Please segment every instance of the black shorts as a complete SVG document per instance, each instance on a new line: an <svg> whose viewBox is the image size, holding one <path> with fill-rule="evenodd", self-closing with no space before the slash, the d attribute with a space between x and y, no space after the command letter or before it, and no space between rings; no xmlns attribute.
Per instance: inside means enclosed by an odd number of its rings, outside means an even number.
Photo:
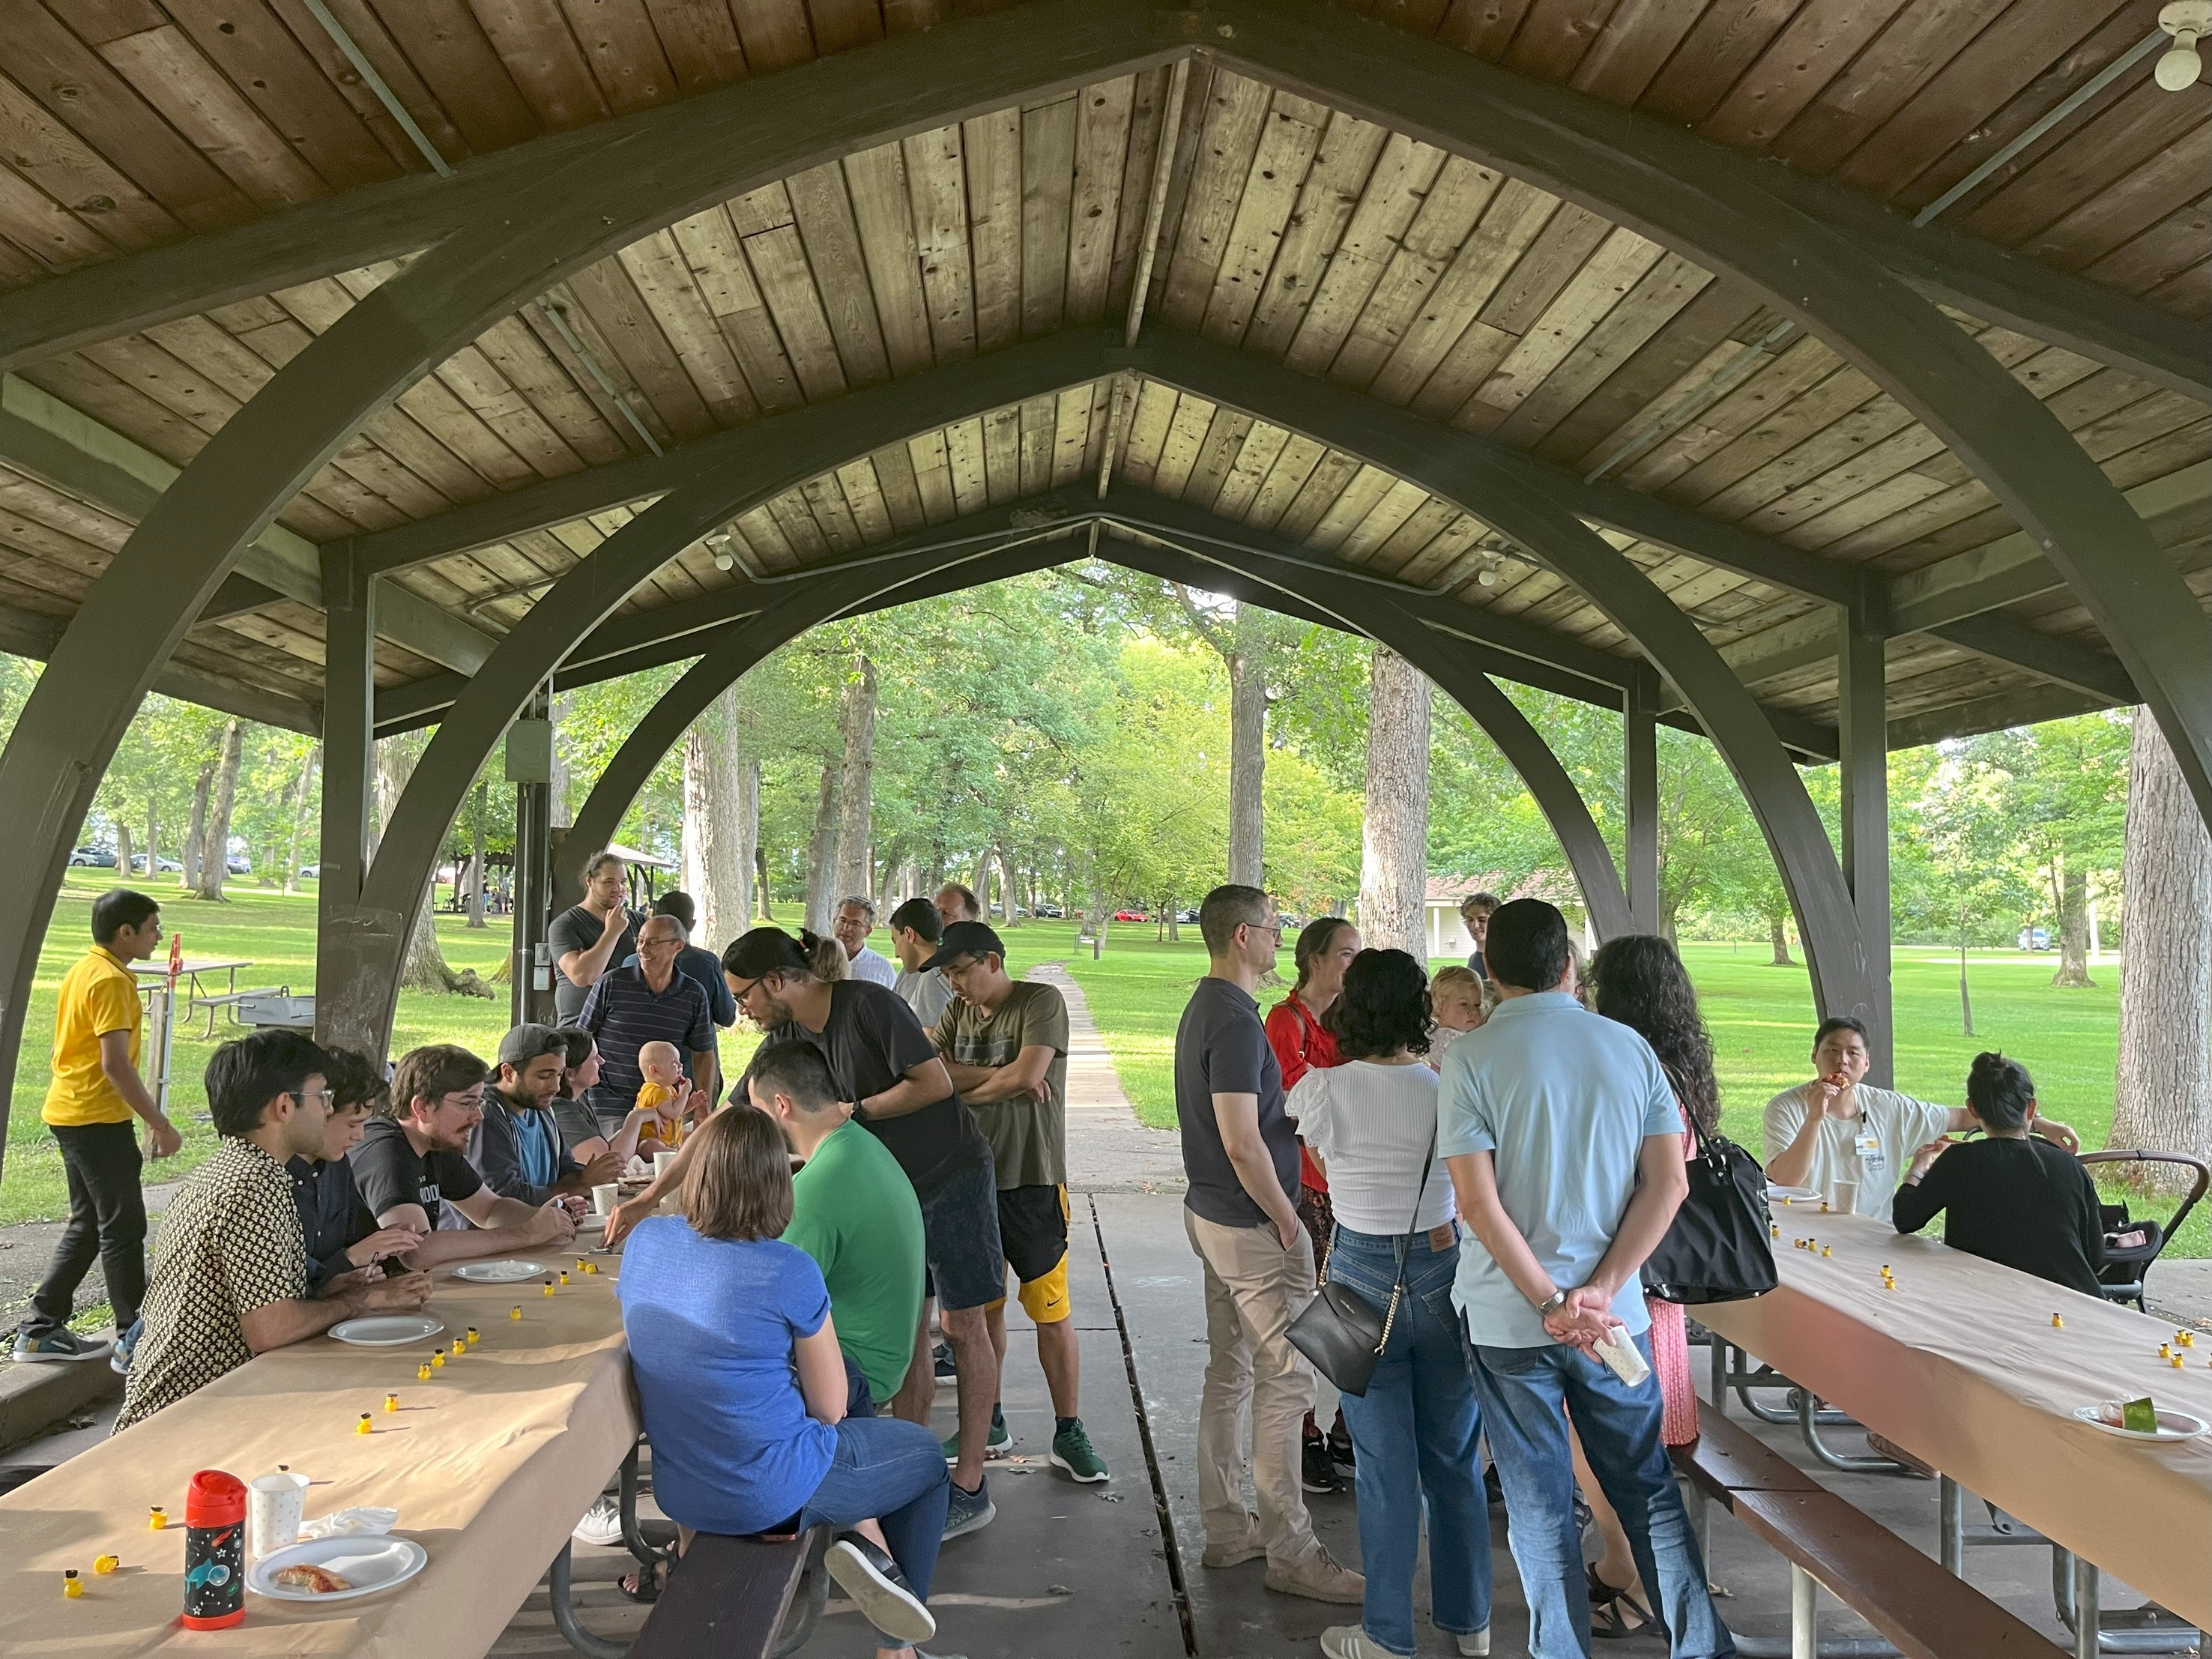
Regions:
<svg viewBox="0 0 2212 1659"><path fill-rule="evenodd" d="M997 1195L1000 1237L1006 1262L1021 1285L1020 1301L1036 1323L1053 1323L1068 1317L1068 1295L1065 1267L1068 1244L1068 1209L1065 1187L1038 1185L1000 1189Z"/></svg>

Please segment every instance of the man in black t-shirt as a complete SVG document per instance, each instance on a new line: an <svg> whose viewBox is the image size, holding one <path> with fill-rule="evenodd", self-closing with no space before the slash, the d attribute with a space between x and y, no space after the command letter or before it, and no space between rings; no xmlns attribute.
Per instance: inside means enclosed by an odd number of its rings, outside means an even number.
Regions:
<svg viewBox="0 0 2212 1659"><path fill-rule="evenodd" d="M404 1055L395 1072L387 1115L372 1121L361 1144L349 1155L363 1204L382 1228L407 1227L427 1236L410 1260L422 1270L449 1261L566 1244L574 1235L574 1223L558 1200L536 1208L487 1188L465 1154L470 1134L482 1116L481 1097L488 1073L481 1060L453 1045L430 1045ZM438 1231L439 1213L448 1202L474 1225L467 1231Z"/></svg>
<svg viewBox="0 0 2212 1659"><path fill-rule="evenodd" d="M1200 1402L1197 1455L1205 1565L1223 1568L1264 1556L1266 1589L1336 1603L1363 1601L1364 1577L1334 1562L1314 1534L1301 1486L1302 1431L1315 1399L1311 1370L1284 1334L1313 1297L1316 1274L1311 1243L1295 1208L1299 1169L1295 1126L1285 1117L1280 1067L1267 1039L1252 991L1276 959L1283 925L1269 896L1255 887L1231 884L1213 890L1201 905L1199 925L1211 958L1177 1028L1174 1066L1176 1102L1188 1177L1185 1229L1202 1263L1210 1353ZM1255 1524L1243 1499L1244 1456L1238 1422L1249 1410L1250 1467L1259 1510Z"/></svg>
<svg viewBox="0 0 2212 1659"><path fill-rule="evenodd" d="M819 1048L854 1116L890 1149L915 1188L923 1214L926 1261L944 1329L957 1363L960 1440L945 1536L948 1539L987 1526L996 1512L986 1492L982 1468L1000 1371L988 1327L986 1307L1003 1296L1005 1267L999 1228L995 1173L989 1145L957 1092L934 1044L904 1000L886 987L853 979L828 983L814 977L801 945L777 928L762 927L742 935L724 955L724 968L739 1006L775 1039L801 1040ZM935 1388L926 1304L906 1383L892 1405L896 1415L927 1425Z"/></svg>
<svg viewBox="0 0 2212 1659"><path fill-rule="evenodd" d="M600 977L635 952L637 920L626 907L627 871L621 857L604 850L592 857L585 871L586 899L553 919L547 937L555 967L552 977L558 1024L574 1024L589 992Z"/></svg>

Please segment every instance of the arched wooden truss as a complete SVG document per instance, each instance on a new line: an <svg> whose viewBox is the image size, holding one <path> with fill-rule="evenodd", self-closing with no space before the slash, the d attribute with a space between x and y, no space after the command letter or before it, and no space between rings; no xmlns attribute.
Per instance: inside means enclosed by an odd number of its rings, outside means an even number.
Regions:
<svg viewBox="0 0 2212 1659"><path fill-rule="evenodd" d="M1629 711L1632 894L1648 922L1655 861L1647 744L1655 719L1696 725L1717 742L1768 837L1808 944L1820 1003L1887 1021L1886 748L2069 708L2146 702L2212 817L2212 641L2201 599L2209 362L2197 277L2111 286L2154 258L2164 219L2098 258L2088 208L2008 253L2004 178L1966 199L1971 234L1913 228L1865 192L1876 155L1910 149L1916 104L1839 149L1842 116L1759 83L1763 58L1700 94L1698 42L1606 32L1578 69L1535 37L1486 41L1455 5L1401 28L1315 0L1169 9L1113 0L1027 0L979 18L862 6L874 25L753 33L801 0L764 0L726 42L610 40L571 87L556 41L497 73L549 135L490 94L453 122L396 36L368 53L459 167L423 173L356 83L350 118L298 51L291 95L330 195L260 215L168 139L146 139L148 183L58 208L53 235L97 244L80 264L0 293L0 361L21 369L0 418L0 462L114 530L54 611L0 619L0 642L49 659L0 760L0 807L33 873L0 894L9 967L0 1071L10 1069L54 887L107 762L145 691L164 688L322 732L326 748L321 991L349 1037L383 1040L405 932L461 798L508 723L544 686L700 657L586 809L586 829L614 814L633 763L758 653L822 617L1062 556L1036 526L1100 524L1112 556L1247 590L1404 648L1493 733L1553 818L1601 927L1627 926L1628 900L1583 806L1489 676L1520 678ZM364 836L374 734L435 720L439 731L370 866ZM129 94L79 39L40 28L0 50L76 73L121 132ZM1833 854L1792 758L1844 762L1844 859ZM2204 134L2203 87L2157 110L2184 161ZM699 542L727 526L750 554L743 575L715 572ZM2068 178L2086 180L2118 123L2083 137ZM1962 172L1923 134L1929 179ZM936 500L915 466L948 456ZM1897 707L1900 665L1930 694Z"/></svg>

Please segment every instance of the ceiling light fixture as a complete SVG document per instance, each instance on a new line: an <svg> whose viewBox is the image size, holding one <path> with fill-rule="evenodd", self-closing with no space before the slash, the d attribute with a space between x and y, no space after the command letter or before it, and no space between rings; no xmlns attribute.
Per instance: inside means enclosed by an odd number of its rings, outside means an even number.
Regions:
<svg viewBox="0 0 2212 1659"><path fill-rule="evenodd" d="M727 532L719 532L706 537L705 544L710 552L714 567L720 571L726 573L735 568L736 562L732 548L732 538Z"/></svg>
<svg viewBox="0 0 2212 1659"><path fill-rule="evenodd" d="M2197 82L2203 70L2197 47L2198 41L2212 31L2212 0L2172 0L2160 11L2159 27L2173 38L2173 46L2160 58L2154 70L2158 87L2171 92L2185 91Z"/></svg>

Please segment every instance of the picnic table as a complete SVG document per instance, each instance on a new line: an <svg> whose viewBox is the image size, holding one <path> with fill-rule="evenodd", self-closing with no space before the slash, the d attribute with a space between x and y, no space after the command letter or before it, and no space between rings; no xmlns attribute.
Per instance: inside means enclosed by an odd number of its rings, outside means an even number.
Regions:
<svg viewBox="0 0 2212 1659"><path fill-rule="evenodd" d="M1777 1203L1778 1289L1759 1299L1698 1307L1698 1322L2085 1561L2095 1564L2203 1629L2212 1623L2212 1437L2161 1443L2131 1443L2075 1419L2077 1407L2145 1395L2212 1422L2212 1333L2189 1348L2179 1370L2158 1349L2175 1338L2173 1327L1871 1219ZM1832 1254L1794 1247L1808 1236ZM1893 1268L1897 1288L1883 1288L1883 1266Z"/></svg>
<svg viewBox="0 0 2212 1659"><path fill-rule="evenodd" d="M535 1250L526 1258L571 1273L549 1298L541 1284L473 1285L440 1268L427 1311L443 1321L446 1333L404 1347L370 1349L319 1337L266 1355L0 1499L0 1654L68 1652L76 1659L216 1650L237 1656L317 1654L422 1659L487 1652L567 1541L571 1529L635 1445L639 1433L615 1284L618 1257L599 1255L599 1273L578 1275L575 1255ZM385 1593L327 1605L273 1601L249 1593L245 1624L210 1636L180 1627L185 1485L195 1469L219 1468L249 1480L282 1463L308 1475L307 1518L357 1504L398 1510L398 1532L424 1546L430 1559L417 1577ZM480 1343L421 1382L416 1367L473 1323ZM74 1566L87 1589L80 1599L64 1599L63 1571ZM94 1577L94 1558L110 1551L122 1559L116 1574ZM148 1509L166 1505L169 1528L149 1530ZM386 1391L398 1394L399 1410L384 1411ZM371 1434L356 1432L362 1412L371 1413Z"/></svg>

